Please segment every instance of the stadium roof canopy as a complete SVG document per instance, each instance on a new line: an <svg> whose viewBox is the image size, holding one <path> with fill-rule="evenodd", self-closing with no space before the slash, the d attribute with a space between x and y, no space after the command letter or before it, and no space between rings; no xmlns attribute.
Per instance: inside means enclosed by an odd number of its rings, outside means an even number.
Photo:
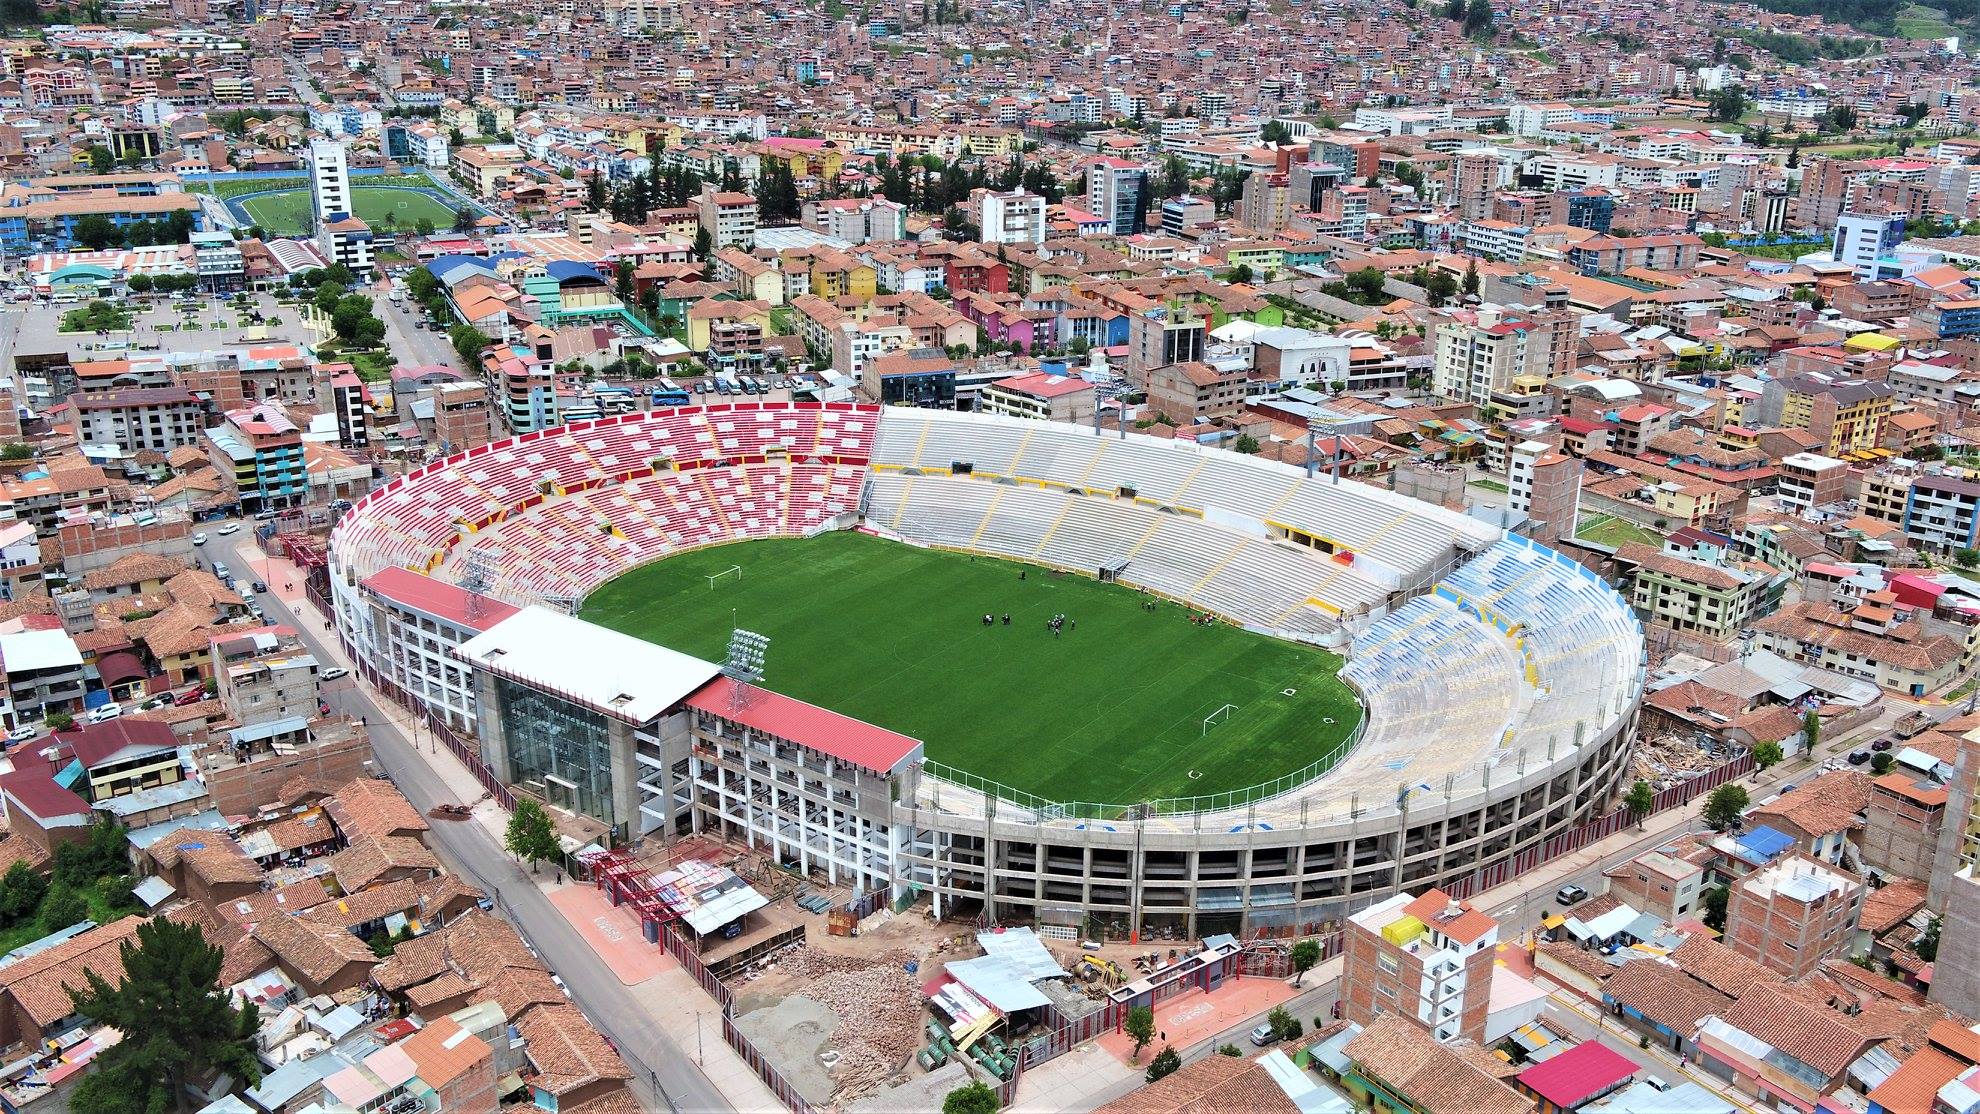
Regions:
<svg viewBox="0 0 1980 1114"><path fill-rule="evenodd" d="M531 685L634 725L646 723L667 711L719 673L718 665L591 624L540 605L520 610L459 647L458 656L499 676Z"/></svg>

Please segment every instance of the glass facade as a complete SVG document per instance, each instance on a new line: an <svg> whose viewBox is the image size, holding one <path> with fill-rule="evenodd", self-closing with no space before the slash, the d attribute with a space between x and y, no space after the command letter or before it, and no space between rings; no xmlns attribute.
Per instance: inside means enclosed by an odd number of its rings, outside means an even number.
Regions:
<svg viewBox="0 0 1980 1114"><path fill-rule="evenodd" d="M534 688L496 676L495 687L512 778L539 790L549 802L618 827L613 805L610 747L611 727L605 715Z"/></svg>

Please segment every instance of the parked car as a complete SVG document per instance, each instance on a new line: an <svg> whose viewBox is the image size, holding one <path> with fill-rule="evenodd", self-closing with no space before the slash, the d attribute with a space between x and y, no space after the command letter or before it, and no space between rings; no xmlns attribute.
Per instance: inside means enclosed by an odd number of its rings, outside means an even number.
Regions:
<svg viewBox="0 0 1980 1114"><path fill-rule="evenodd" d="M252 590L256 593L266 593L268 589L267 585L263 582L259 580L255 580L251 582Z"/></svg>
<svg viewBox="0 0 1980 1114"><path fill-rule="evenodd" d="M201 546L205 545L208 539L206 534L202 533L195 533L191 538L193 546Z"/></svg>
<svg viewBox="0 0 1980 1114"><path fill-rule="evenodd" d="M122 706L115 702L110 702L90 710L85 717L88 723L101 723L121 717L123 710Z"/></svg>
<svg viewBox="0 0 1980 1114"><path fill-rule="evenodd" d="M1893 740L1887 737L1876 739L1871 745L1871 750L1878 752L1883 752L1892 749L1893 745Z"/></svg>
<svg viewBox="0 0 1980 1114"><path fill-rule="evenodd" d="M35 739L44 729L38 725L24 725L15 728L8 732L6 739L7 744L16 744Z"/></svg>
<svg viewBox="0 0 1980 1114"><path fill-rule="evenodd" d="M321 676L322 680L329 681L341 679L349 675L349 670L341 667L337 667L325 671Z"/></svg>
<svg viewBox="0 0 1980 1114"><path fill-rule="evenodd" d="M1584 887L1574 884L1569 884L1560 887L1556 894L1556 901L1563 906L1572 906L1587 899L1588 893Z"/></svg>
<svg viewBox="0 0 1980 1114"><path fill-rule="evenodd" d="M222 536L229 536L236 533L241 529L239 523L227 523L218 529L217 533Z"/></svg>
<svg viewBox="0 0 1980 1114"><path fill-rule="evenodd" d="M175 694L173 700L174 706L184 707L198 702L205 699L206 694L203 686L195 686Z"/></svg>
<svg viewBox="0 0 1980 1114"><path fill-rule="evenodd" d="M1279 1035L1270 1024L1261 1024L1250 1031L1249 1038L1251 1045L1262 1047L1274 1043L1279 1040Z"/></svg>
<svg viewBox="0 0 1980 1114"><path fill-rule="evenodd" d="M1847 760L1850 765L1861 765L1869 761L1872 756L1872 752L1865 749L1858 749L1849 753Z"/></svg>

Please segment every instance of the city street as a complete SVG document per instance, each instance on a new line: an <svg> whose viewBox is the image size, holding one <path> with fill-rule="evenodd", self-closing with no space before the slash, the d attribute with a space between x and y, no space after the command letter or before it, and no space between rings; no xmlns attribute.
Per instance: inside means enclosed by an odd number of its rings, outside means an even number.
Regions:
<svg viewBox="0 0 1980 1114"><path fill-rule="evenodd" d="M389 286L381 285L368 290L374 297L374 312L385 322L387 343L394 357L400 364L408 366L445 366L460 370L460 360L446 332L422 330L419 326L424 316L421 310L410 302L404 307L395 304L388 294Z"/></svg>

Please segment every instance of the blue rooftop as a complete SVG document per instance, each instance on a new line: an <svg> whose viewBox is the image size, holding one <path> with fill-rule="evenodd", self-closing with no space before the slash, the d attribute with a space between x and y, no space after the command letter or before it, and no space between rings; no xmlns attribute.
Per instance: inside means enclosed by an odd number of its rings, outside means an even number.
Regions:
<svg viewBox="0 0 1980 1114"><path fill-rule="evenodd" d="M1771 827L1761 826L1739 835L1736 841L1739 846L1764 861L1770 861L1794 846L1795 842L1793 838Z"/></svg>

